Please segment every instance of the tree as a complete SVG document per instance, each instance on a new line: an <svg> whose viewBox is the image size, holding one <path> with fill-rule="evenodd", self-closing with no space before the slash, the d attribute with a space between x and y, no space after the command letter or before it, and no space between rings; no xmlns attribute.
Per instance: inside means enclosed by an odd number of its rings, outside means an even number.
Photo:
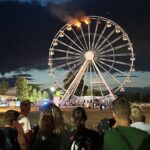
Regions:
<svg viewBox="0 0 150 150"><path fill-rule="evenodd" d="M83 95L85 96L87 92L88 88L88 86L86 85L84 85Z"/></svg>
<svg viewBox="0 0 150 150"><path fill-rule="evenodd" d="M1 95L5 95L8 90L9 86L9 85L8 81L4 80L2 82L1 80L0 87L0 93Z"/></svg>
<svg viewBox="0 0 150 150"><path fill-rule="evenodd" d="M31 84L29 85L33 88L31 89L36 89L38 92L40 89L40 88L38 84Z"/></svg>
<svg viewBox="0 0 150 150"><path fill-rule="evenodd" d="M37 101L40 101L42 98L40 89L37 93Z"/></svg>
<svg viewBox="0 0 150 150"><path fill-rule="evenodd" d="M40 87L36 84L30 84L29 87L30 87L29 90L29 98L31 102L35 103L40 100L41 100L41 94Z"/></svg>
<svg viewBox="0 0 150 150"><path fill-rule="evenodd" d="M54 96L59 97L63 96L62 95L62 92L60 91L56 91L54 95Z"/></svg>
<svg viewBox="0 0 150 150"><path fill-rule="evenodd" d="M36 103L38 94L37 93L36 87L35 89L34 87L30 95L30 101L34 103Z"/></svg>
<svg viewBox="0 0 150 150"><path fill-rule="evenodd" d="M44 90L43 92L42 90L42 99L48 99L49 97L49 93L48 92Z"/></svg>
<svg viewBox="0 0 150 150"><path fill-rule="evenodd" d="M21 77L17 79L15 84L16 86L16 94L18 99L22 101L28 99L29 99L29 92L31 89L31 88L28 83L28 81L25 77Z"/></svg>

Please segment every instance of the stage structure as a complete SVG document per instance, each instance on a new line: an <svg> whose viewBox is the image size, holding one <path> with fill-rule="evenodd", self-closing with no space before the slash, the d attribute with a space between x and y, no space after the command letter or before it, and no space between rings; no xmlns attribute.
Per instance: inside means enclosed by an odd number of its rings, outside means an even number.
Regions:
<svg viewBox="0 0 150 150"><path fill-rule="evenodd" d="M113 21L109 19L103 17L97 16L87 16L76 19L74 19L62 27L55 36L50 46L48 64L50 68L50 74L51 78L55 83L60 88L65 91L64 95L61 100L67 101L74 94L78 87L82 78L84 82L83 86L86 85L88 86L88 90L90 90L90 95L93 96L94 90L98 90L100 95L103 96L109 95L114 101L115 97L115 93L120 90L121 91L125 91L124 86L126 82L131 82L131 72L135 70L134 62L135 56L133 51L133 47L128 35L121 27ZM68 82L72 81L70 85L66 91L64 88L64 84L70 83ZM70 76L67 81L63 82L64 80L71 71L73 76ZM83 88L81 89L83 92Z"/></svg>

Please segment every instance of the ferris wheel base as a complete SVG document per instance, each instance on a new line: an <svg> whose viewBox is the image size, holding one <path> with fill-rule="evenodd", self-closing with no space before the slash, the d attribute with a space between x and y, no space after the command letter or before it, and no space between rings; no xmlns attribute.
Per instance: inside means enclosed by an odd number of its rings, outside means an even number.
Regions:
<svg viewBox="0 0 150 150"><path fill-rule="evenodd" d="M112 103L114 100L110 95L102 96L75 96L75 95L71 97L72 98L67 101L60 100L62 99L59 97L54 97L53 102L53 103L59 107L70 108L70 107L74 107L78 106L88 108L94 108L98 109L97 108L101 110L101 106L105 106L105 110L112 108Z"/></svg>

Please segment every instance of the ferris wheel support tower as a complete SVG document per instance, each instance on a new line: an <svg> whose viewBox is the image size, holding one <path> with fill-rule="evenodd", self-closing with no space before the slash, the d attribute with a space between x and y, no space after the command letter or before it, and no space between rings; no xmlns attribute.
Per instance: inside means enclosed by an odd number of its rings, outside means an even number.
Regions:
<svg viewBox="0 0 150 150"><path fill-rule="evenodd" d="M106 82L103 77L97 66L94 61L94 54L93 52L89 50L89 51L85 53L85 61L83 65L81 67L79 71L70 85L64 95L61 100L67 101L67 99L68 101L71 95L74 95L75 92L85 72L89 64L89 63L93 63L93 64L95 67L99 75L99 79L100 77L101 79L109 92L109 93L111 96L113 100L115 100L115 96L114 96Z"/></svg>

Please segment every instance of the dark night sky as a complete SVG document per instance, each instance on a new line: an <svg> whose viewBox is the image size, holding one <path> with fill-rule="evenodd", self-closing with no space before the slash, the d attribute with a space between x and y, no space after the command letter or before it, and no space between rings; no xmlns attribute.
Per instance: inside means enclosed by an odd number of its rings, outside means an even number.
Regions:
<svg viewBox="0 0 150 150"><path fill-rule="evenodd" d="M48 68L47 64L48 54L48 50L53 37L57 32L65 23L58 18L50 12L52 7L59 8L63 8L64 11L75 16L77 11L83 11L87 15L94 15L106 17L114 21L120 25L128 34L130 38L134 48L136 56L136 63L135 61L137 71L150 71L150 14L149 16L150 1L148 0L136 1L138 0L45 0L45 2L49 1L48 3L44 3L44 0L36 0L33 2L28 2L31 0L23 0L20 3L19 0L1 0L0 3L0 73L16 70L21 67L25 67L27 70L33 68L39 69L44 69Z"/></svg>

